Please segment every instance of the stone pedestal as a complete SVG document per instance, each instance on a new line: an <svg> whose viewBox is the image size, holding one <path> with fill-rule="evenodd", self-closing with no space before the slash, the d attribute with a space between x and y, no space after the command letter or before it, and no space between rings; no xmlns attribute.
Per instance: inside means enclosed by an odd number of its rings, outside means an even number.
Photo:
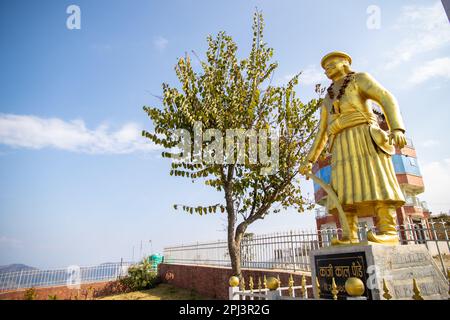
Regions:
<svg viewBox="0 0 450 320"><path fill-rule="evenodd" d="M365 295L368 299L383 300L383 278L393 300L404 299L412 299L413 293L413 279L415 279L424 299L448 299L449 286L448 281L431 256L425 245L406 245L390 246L373 244L375 245L334 246L311 251L312 275L313 282L317 278L319 282L321 291L321 298L332 298L331 290L332 278L334 278L339 291L338 299L346 299L347 295L344 286L346 280L350 277L357 277L361 279L366 287Z"/></svg>

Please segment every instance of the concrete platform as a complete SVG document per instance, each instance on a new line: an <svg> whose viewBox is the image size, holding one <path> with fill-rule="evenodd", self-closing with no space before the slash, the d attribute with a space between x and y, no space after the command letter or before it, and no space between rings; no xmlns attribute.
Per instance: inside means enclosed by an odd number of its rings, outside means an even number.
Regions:
<svg viewBox="0 0 450 320"><path fill-rule="evenodd" d="M333 276L339 291L338 298L343 299L347 298L344 286L345 280L349 277L358 277L363 281L366 287L365 295L370 299L377 300L383 300L383 278L394 300L406 299L411 301L413 294L413 279L415 279L424 299L449 299L449 282L431 256L425 245L418 244L393 246L372 244L364 244L360 245L336 246L315 250L310 253L312 265L312 279L318 277L323 298L331 298L331 283Z"/></svg>

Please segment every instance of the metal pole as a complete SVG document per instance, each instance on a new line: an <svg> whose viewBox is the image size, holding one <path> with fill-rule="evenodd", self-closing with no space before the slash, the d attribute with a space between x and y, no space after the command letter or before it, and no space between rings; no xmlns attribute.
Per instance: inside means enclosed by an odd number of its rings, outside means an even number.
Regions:
<svg viewBox="0 0 450 320"><path fill-rule="evenodd" d="M293 237L292 233L292 229L290 232L290 242L292 250L293 260L293 270L295 273L296 269L296 253L294 245Z"/></svg>
<svg viewBox="0 0 450 320"><path fill-rule="evenodd" d="M198 253L199 243L197 240L196 247L196 253L195 262L198 266L200 264L199 261L199 255Z"/></svg>
<svg viewBox="0 0 450 320"><path fill-rule="evenodd" d="M17 289L21 288L20 287L21 279L22 279L23 269L20 271L20 275L19 280L17 285Z"/></svg>
<svg viewBox="0 0 450 320"><path fill-rule="evenodd" d="M433 230L433 234L434 236L437 249L439 256L440 261L444 276L446 276L446 270L442 255L440 250L439 243L435 228L434 226L435 222L432 222L431 225Z"/></svg>
<svg viewBox="0 0 450 320"><path fill-rule="evenodd" d="M446 226L445 227L446 223L446 222L442 220L441 219L441 223L443 227L445 235L445 239L449 250L450 252L450 247L449 238Z"/></svg>

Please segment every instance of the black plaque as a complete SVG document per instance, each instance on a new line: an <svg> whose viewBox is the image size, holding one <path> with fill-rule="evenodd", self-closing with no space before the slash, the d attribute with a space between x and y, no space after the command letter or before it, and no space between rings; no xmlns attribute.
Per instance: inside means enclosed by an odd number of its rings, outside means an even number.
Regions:
<svg viewBox="0 0 450 320"><path fill-rule="evenodd" d="M319 282L321 292L320 297L326 299L333 299L332 288L332 280L334 277L338 292L338 299L345 299L349 296L345 290L345 283L348 278L353 277L359 278L363 281L365 288L365 292L363 295L372 301L372 296L366 285L368 276L366 258L364 252L353 252L351 253L345 253L321 255L316 255L314 259L315 268L316 272L316 276Z"/></svg>

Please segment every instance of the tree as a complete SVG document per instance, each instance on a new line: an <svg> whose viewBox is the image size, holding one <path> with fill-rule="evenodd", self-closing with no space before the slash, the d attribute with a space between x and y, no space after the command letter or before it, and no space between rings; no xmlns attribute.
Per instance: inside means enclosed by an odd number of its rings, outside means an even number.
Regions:
<svg viewBox="0 0 450 320"><path fill-rule="evenodd" d="M286 86L271 86L271 78L278 64L270 61L274 51L263 42L263 16L258 11L253 18L253 39L250 55L241 61L237 57L237 46L225 32L220 32L215 38L208 36L208 48L205 61L200 61L202 72L195 72L188 55L178 61L175 70L181 86L180 90L163 83L162 109L154 107L143 107L155 126L153 132L143 131L143 135L164 148L162 156L172 160L170 174L202 182L224 194L224 203L193 207L185 205L174 205L175 210L180 208L191 214L225 213L227 217L228 246L233 272L236 276L241 276L241 241L249 225L273 212L279 212L281 208L293 207L300 212L312 208L312 203L302 197L299 182L299 167L305 160L317 123L315 115L324 90L316 86L319 97L304 104L296 96L294 88L301 73L292 78ZM256 141L259 148L258 161L254 162L255 150L251 143ZM198 129L202 127L209 129L198 140ZM229 137L230 129L237 129L237 137ZM245 147L239 149L239 139L243 136ZM224 136L226 141L226 156L223 156ZM268 149L267 156L261 153L263 149ZM235 149L235 138L238 145Z"/></svg>

